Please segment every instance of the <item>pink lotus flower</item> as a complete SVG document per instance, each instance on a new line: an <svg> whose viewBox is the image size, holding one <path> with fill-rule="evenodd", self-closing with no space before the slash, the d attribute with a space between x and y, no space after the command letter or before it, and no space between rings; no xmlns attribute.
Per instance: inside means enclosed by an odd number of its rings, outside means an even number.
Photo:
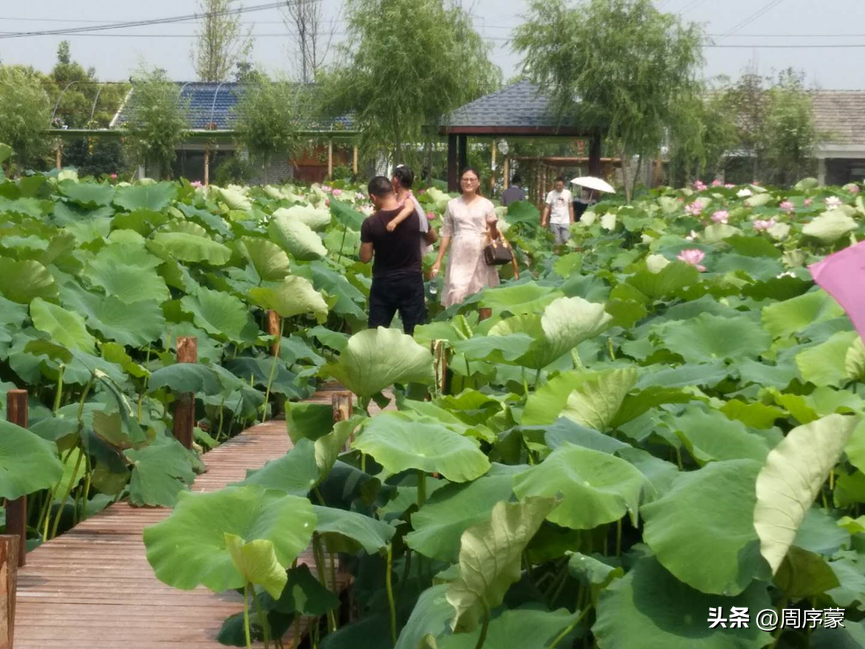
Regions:
<svg viewBox="0 0 865 649"><path fill-rule="evenodd" d="M804 204L806 207L811 205L813 201L813 199L807 198L809 199L805 199Z"/></svg>
<svg viewBox="0 0 865 649"><path fill-rule="evenodd" d="M726 210L720 210L712 214L711 218L715 223L724 224L728 224L729 214Z"/></svg>
<svg viewBox="0 0 865 649"><path fill-rule="evenodd" d="M330 200L328 199L325 200L325 204L328 208L330 205Z"/></svg>
<svg viewBox="0 0 865 649"><path fill-rule="evenodd" d="M781 202L779 206L782 210L789 214L795 210L795 205L791 202L787 200Z"/></svg>
<svg viewBox="0 0 865 649"><path fill-rule="evenodd" d="M753 228L756 231L764 231L770 229L776 225L776 221L774 217L768 220L761 220L759 219L754 221Z"/></svg>
<svg viewBox="0 0 865 649"><path fill-rule="evenodd" d="M723 183L719 179L715 179L711 184L712 187L721 187Z"/></svg>
<svg viewBox="0 0 865 649"><path fill-rule="evenodd" d="M425 189L421 189L419 192L419 196L420 195L424 194L426 190Z"/></svg>
<svg viewBox="0 0 865 649"><path fill-rule="evenodd" d="M112 173L111 175L110 173L110 179L114 180L118 179L116 178L118 177L116 173Z"/></svg>
<svg viewBox="0 0 865 649"><path fill-rule="evenodd" d="M699 216L702 212L705 206L701 201L697 200L686 206L686 212L693 216Z"/></svg>
<svg viewBox="0 0 865 649"><path fill-rule="evenodd" d="M368 197L365 194L359 191L357 193L356 191L355 198L358 200L364 200Z"/></svg>
<svg viewBox="0 0 865 649"><path fill-rule="evenodd" d="M751 184L755 186L760 186L760 182L756 180L754 180Z"/></svg>
<svg viewBox="0 0 865 649"><path fill-rule="evenodd" d="M735 185L731 183L726 183L724 186L725 188L730 189L735 188Z"/></svg>
<svg viewBox="0 0 865 649"><path fill-rule="evenodd" d="M200 181L194 181L190 183L191 187L198 188L199 188L203 186L203 183Z"/></svg>
<svg viewBox="0 0 865 649"><path fill-rule="evenodd" d="M426 216L427 216L428 220L432 221L433 220L436 218L436 214L434 212L430 211L431 212L428 212Z"/></svg>
<svg viewBox="0 0 865 649"><path fill-rule="evenodd" d="M684 238L689 241L693 241L699 237L698 233L692 230L689 235Z"/></svg>
<svg viewBox="0 0 865 649"><path fill-rule="evenodd" d="M321 188L323 192L327 193L331 193L332 189L328 186L327 185L323 185Z"/></svg>
<svg viewBox="0 0 865 649"><path fill-rule="evenodd" d="M700 180L696 180L694 183L694 188L698 191L702 191L706 189L708 187Z"/></svg>
<svg viewBox="0 0 865 649"><path fill-rule="evenodd" d="M704 259L705 254L702 250L696 249L689 249L687 250L683 250L677 257L677 259L695 267L701 272L705 272L706 268L699 263Z"/></svg>
<svg viewBox="0 0 865 649"><path fill-rule="evenodd" d="M338 189L333 189L332 192L333 196L337 197L341 195L343 193L342 190L337 188Z"/></svg>
<svg viewBox="0 0 865 649"><path fill-rule="evenodd" d="M860 192L860 189L858 185L852 183L847 186L846 187L848 192L855 194Z"/></svg>
<svg viewBox="0 0 865 649"><path fill-rule="evenodd" d="M839 197L832 196L825 199L825 202L828 208L833 209L841 206L843 202Z"/></svg>

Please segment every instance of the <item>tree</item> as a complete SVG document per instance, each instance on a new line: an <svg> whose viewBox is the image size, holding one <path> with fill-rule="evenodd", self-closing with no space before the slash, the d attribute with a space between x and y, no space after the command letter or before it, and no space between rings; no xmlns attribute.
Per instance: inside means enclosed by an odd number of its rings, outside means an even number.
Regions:
<svg viewBox="0 0 865 649"><path fill-rule="evenodd" d="M424 127L437 125L442 116L454 109L495 89L501 82L501 71L488 60L489 47L474 30L469 16L458 6L445 6L441 0L349 0L347 5L348 39L339 49L340 61L325 72L322 111L329 115L352 111L363 135L359 146L368 151L384 149L391 152L394 162L416 162L417 154L414 144L432 140L432 133L424 131Z"/></svg>
<svg viewBox="0 0 865 649"><path fill-rule="evenodd" d="M244 31L240 14L231 14L233 0L199 0L199 7L204 16L197 33L197 41L191 53L191 58L200 82L219 82L227 80L237 60L243 60L250 54L253 45L251 29Z"/></svg>
<svg viewBox="0 0 865 649"><path fill-rule="evenodd" d="M57 55L59 65L60 64L67 65L71 64L71 55L70 44L68 40L64 40L59 43Z"/></svg>
<svg viewBox="0 0 865 649"><path fill-rule="evenodd" d="M532 0L529 20L515 29L514 48L524 54L524 71L551 95L553 105L560 117L576 114L586 126L603 132L619 151L624 164L635 155L655 155L663 140L665 128L675 120L678 103L694 96L700 90L696 76L701 60L702 31L696 24L683 22L677 15L658 12L651 0L594 0L571 8L562 0ZM627 165L623 164L626 195L629 200L632 189L627 177Z"/></svg>
<svg viewBox="0 0 865 649"><path fill-rule="evenodd" d="M236 129L238 142L248 149L252 157L262 164L266 164L276 155L284 155L291 156L297 149L299 141L298 134L307 113L308 100L306 89L299 84L282 81L272 81L262 72L256 79L244 87L236 109L237 116Z"/></svg>
<svg viewBox="0 0 865 649"><path fill-rule="evenodd" d="M301 81L307 83L314 81L318 70L324 62L331 45L335 29L331 28L329 32L322 31L322 0L286 0L282 10L284 22L287 28L296 30L298 67Z"/></svg>
<svg viewBox="0 0 865 649"><path fill-rule="evenodd" d="M803 85L803 75L789 69L780 74L776 84L769 91L769 108L766 120L764 141L765 147L766 175L769 182L788 185L797 182L808 169L813 159L814 150L823 137L818 132L814 121L812 100Z"/></svg>
<svg viewBox="0 0 865 649"><path fill-rule="evenodd" d="M37 164L40 158L48 152L49 146L46 130L49 125L51 108L48 96L42 86L40 75L31 68L16 66L0 67L0 142L11 146L15 153L14 161L20 169Z"/></svg>
<svg viewBox="0 0 865 649"><path fill-rule="evenodd" d="M160 69L150 70L142 69L133 80L133 91L130 99L129 118L124 127L128 130L132 151L140 161L157 165L164 175L170 175L171 163L176 159L176 147L186 138L188 105L181 97L180 88L169 80L165 71Z"/></svg>

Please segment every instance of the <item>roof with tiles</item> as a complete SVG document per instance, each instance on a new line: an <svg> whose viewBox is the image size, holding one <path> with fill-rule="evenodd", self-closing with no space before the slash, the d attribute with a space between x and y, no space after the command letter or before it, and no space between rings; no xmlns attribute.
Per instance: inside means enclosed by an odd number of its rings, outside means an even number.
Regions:
<svg viewBox="0 0 865 649"><path fill-rule="evenodd" d="M539 87L529 81L521 80L463 106L455 110L444 119L444 125L452 127L507 127L552 128L578 125L575 120L560 121L551 108L548 96L539 91Z"/></svg>
<svg viewBox="0 0 865 649"><path fill-rule="evenodd" d="M182 99L188 103L187 128L194 130L199 129L232 130L237 122L237 106L246 89L244 84L233 82L216 83L210 82L176 82L180 86ZM354 126L352 115L344 115L331 120L310 120L305 126L310 130L333 131L331 130L350 131ZM133 90L111 124L113 128L120 127L127 122L135 97ZM307 86L314 88L314 83Z"/></svg>
<svg viewBox="0 0 865 649"><path fill-rule="evenodd" d="M829 141L837 144L858 145L865 145L865 90L820 90L811 92L813 104L813 111L816 124L818 130L827 134Z"/></svg>

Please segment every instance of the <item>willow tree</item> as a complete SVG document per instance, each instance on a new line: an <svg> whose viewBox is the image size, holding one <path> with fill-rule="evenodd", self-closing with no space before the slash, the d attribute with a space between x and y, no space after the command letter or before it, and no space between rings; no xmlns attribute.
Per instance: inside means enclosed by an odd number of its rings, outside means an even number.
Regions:
<svg viewBox="0 0 865 649"><path fill-rule="evenodd" d="M191 53L191 58L200 81L211 82L220 82L228 79L237 61L246 59L250 54L253 44L251 28L245 30L242 21L242 14L235 13L233 9L242 8L243 4L235 6L234 0L199 0L198 6L202 14L202 19L197 32L197 39Z"/></svg>
<svg viewBox="0 0 865 649"><path fill-rule="evenodd" d="M356 122L362 132L361 147L367 150L385 150L391 152L395 162L413 161L414 145L430 140L430 133L423 127L436 125L446 113L495 89L501 84L501 70L489 61L490 46L473 29L470 16L457 5L446 4L441 0L347 0L348 39L338 48L338 62L320 76L324 85L322 109L331 114L354 111Z"/></svg>
<svg viewBox="0 0 865 649"><path fill-rule="evenodd" d="M20 169L38 163L40 157L49 152L49 144L46 134L50 119L51 109L49 98L40 82L40 75L31 68L19 66L0 67L0 142L9 146L15 151L15 157L3 163L10 167L13 163Z"/></svg>
<svg viewBox="0 0 865 649"><path fill-rule="evenodd" d="M595 0L577 5L568 5L562 0L532 0L528 20L515 29L514 48L524 56L524 72L550 95L555 108L561 116L577 113L586 126L601 132L614 144L622 158L626 192L629 199L632 188L627 176L627 162L635 156L654 156L660 148L666 128L676 119L678 103L699 93L697 73L702 60L703 31L694 23L685 23L676 15L659 12L650 0Z"/></svg>

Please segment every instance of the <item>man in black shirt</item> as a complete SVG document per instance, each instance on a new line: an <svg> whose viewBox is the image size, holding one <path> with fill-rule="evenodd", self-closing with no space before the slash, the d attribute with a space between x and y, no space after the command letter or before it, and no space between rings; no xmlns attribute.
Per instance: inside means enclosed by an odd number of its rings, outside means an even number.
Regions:
<svg viewBox="0 0 865 649"><path fill-rule="evenodd" d="M367 187L370 197L377 211L364 221L361 228L361 246L359 254L361 262L368 263L374 256L372 285L370 290L368 327L373 328L380 326L389 327L396 312L400 314L406 334L412 335L416 325L425 323L426 315L420 246L421 236L429 244L435 241L436 234L433 229L422 235L418 218L410 218L399 224L393 232L388 232L385 226L401 212L391 182L387 177L379 176L372 179Z"/></svg>

